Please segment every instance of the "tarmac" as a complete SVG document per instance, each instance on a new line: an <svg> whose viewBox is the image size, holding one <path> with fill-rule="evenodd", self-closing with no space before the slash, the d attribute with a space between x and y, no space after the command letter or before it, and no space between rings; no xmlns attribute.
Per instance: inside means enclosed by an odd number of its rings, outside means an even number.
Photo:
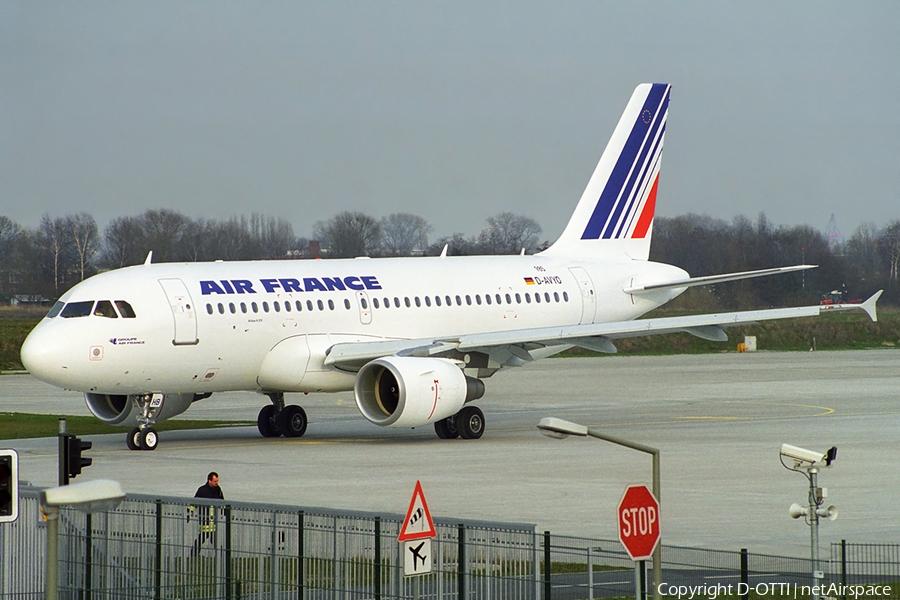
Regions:
<svg viewBox="0 0 900 600"><path fill-rule="evenodd" d="M788 506L807 502L808 478L783 468L778 455L783 442L823 452L833 445L840 449L834 465L819 472L819 485L828 489L825 505L836 504L840 517L820 524L821 548L844 539L854 543L898 542L900 533L897 493L900 489L900 349L862 351L689 355L654 357L553 358L503 372L486 381L487 395L476 403L485 413L487 428L481 440L439 440L430 426L409 430L384 429L368 423L357 411L352 393L289 395L286 401L303 405L310 418L308 433L300 439L263 439L254 426L163 433L156 452L127 451L123 434L81 436L92 443L93 464L76 480L115 478L130 492L191 497L208 471L217 470L227 500L402 514L408 506L416 481L420 479L431 513L437 517L530 523L559 535L616 539L616 507L627 485L650 482L650 456L592 438L551 439L536 430L539 419L550 416L574 421L661 450L661 527L663 544L808 557L811 531L804 521L789 518ZM24 374L0 376L0 412L90 415L80 394L55 389ZM42 487L57 483L57 438L0 441L0 448L15 448L20 454L20 478ZM252 393L227 393L198 402L180 418L253 420L268 398Z"/></svg>

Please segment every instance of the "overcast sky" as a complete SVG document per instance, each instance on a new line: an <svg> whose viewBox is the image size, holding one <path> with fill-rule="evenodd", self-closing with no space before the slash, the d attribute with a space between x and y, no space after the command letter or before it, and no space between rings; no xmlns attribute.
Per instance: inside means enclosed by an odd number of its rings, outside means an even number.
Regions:
<svg viewBox="0 0 900 600"><path fill-rule="evenodd" d="M671 83L673 88L656 215L674 216L692 212L724 219L763 212L777 225L809 224L824 231L832 212L846 237L863 221L883 225L900 215L900 2L619 2L289 2L54 2L6 1L0 4L0 212L25 227L36 227L42 214L91 213L102 227L112 218L168 207L194 218L220 219L253 212L289 219L298 235L309 236L314 223L349 209L380 217L397 211L419 214L432 223L435 236L479 232L490 215L506 210L536 218L551 241L562 231L635 85L644 82Z"/></svg>

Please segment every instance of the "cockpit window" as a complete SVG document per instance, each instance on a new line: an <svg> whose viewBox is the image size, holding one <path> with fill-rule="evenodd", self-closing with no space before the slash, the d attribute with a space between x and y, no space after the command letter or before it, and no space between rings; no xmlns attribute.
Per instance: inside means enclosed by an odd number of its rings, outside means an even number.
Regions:
<svg viewBox="0 0 900 600"><path fill-rule="evenodd" d="M128 302L121 300L116 300L115 304L121 314L123 318L135 318L136 316L134 310Z"/></svg>
<svg viewBox="0 0 900 600"><path fill-rule="evenodd" d="M67 304L60 314L61 318L71 318L89 316L94 305L94 301L82 301L80 302L73 302Z"/></svg>
<svg viewBox="0 0 900 600"><path fill-rule="evenodd" d="M94 315L102 317L111 318L119 318L111 302L107 300L98 301L94 310Z"/></svg>
<svg viewBox="0 0 900 600"><path fill-rule="evenodd" d="M59 301L55 303L46 316L48 318L52 318L57 316L60 312L64 306L64 303Z"/></svg>

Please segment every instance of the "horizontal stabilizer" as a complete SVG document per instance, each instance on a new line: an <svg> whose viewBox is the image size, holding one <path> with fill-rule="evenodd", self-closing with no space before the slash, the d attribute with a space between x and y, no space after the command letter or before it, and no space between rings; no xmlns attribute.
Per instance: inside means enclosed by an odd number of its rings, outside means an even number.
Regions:
<svg viewBox="0 0 900 600"><path fill-rule="evenodd" d="M818 265L797 265L793 266L758 270L683 279L664 282L659 282L625 288L623 292L631 294L668 289L674 289L691 287L752 278L815 268Z"/></svg>

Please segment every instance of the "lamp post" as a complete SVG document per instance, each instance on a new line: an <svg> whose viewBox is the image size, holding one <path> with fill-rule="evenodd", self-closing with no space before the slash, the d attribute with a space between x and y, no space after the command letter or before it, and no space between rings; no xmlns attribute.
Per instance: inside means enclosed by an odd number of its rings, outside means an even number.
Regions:
<svg viewBox="0 0 900 600"><path fill-rule="evenodd" d="M609 442L645 453L650 454L652 458L652 491L657 501L661 504L660 481L660 453L658 449L605 434L595 429L568 421L552 417L544 417L537 426L539 430L546 435L561 439L571 435L582 437L591 437ZM652 554L654 587L653 594L654 600L660 600L659 585L662 581L660 544L657 544Z"/></svg>
<svg viewBox="0 0 900 600"><path fill-rule="evenodd" d="M41 492L41 508L47 520L47 559L45 577L45 600L56 600L58 596L58 525L61 506L71 506L79 510L89 513L112 510L124 499L125 495L120 482L109 480L97 480L47 489Z"/></svg>

